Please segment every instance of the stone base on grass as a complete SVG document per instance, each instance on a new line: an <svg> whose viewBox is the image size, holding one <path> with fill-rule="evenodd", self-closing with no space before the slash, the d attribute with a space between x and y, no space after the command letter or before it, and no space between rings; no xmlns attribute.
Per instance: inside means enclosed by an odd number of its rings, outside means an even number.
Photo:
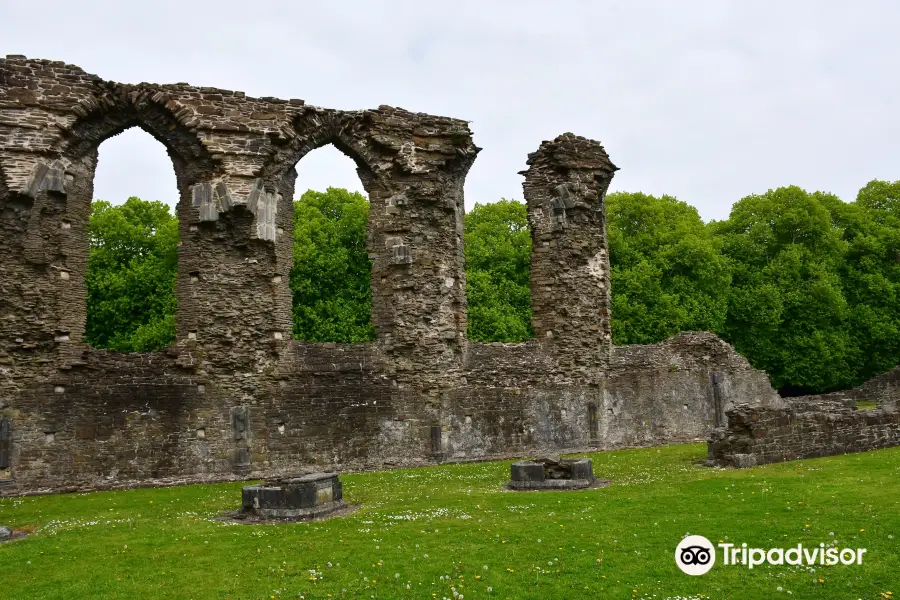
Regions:
<svg viewBox="0 0 900 600"><path fill-rule="evenodd" d="M594 475L592 469L592 462L590 458L574 459L561 459L557 457L546 457L533 460L516 462L511 465L511 478L507 485L509 489L520 491L527 490L575 490L608 486L611 480L597 479Z"/></svg>
<svg viewBox="0 0 900 600"><path fill-rule="evenodd" d="M342 499L342 486L336 473L313 473L269 480L257 485L245 486L242 490L242 506L240 510L223 515L223 520L257 523L268 521L312 521L347 514L358 508L344 503Z"/></svg>

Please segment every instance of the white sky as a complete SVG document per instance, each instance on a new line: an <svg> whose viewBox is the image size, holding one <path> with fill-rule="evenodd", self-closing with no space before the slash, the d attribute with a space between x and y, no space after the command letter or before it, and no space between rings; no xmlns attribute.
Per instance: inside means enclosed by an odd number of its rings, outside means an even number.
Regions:
<svg viewBox="0 0 900 600"><path fill-rule="evenodd" d="M592 1L456 0L438 3L421 0L263 2L160 0L153 2L43 0L38 11L29 2L0 1L0 53L67 61L112 81L185 82L243 91L250 95L305 99L309 104L342 109L370 108L383 104L469 120L480 152L466 184L466 206L522 196L520 170L541 141L567 131L600 140L620 169L610 189L673 195L697 207L705 220L726 218L732 203L749 194L789 184L836 193L849 202L869 179L900 180L900 35L900 3L893 0L659 1ZM102 144L94 196L119 203L131 195L174 203L177 195L172 170L162 145L135 129ZM298 192L335 186L362 190L351 161L329 146L308 155L299 166Z"/></svg>

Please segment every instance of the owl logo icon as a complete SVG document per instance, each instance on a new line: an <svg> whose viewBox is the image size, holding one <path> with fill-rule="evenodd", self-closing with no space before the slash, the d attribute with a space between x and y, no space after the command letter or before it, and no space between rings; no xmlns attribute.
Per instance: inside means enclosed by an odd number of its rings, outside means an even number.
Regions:
<svg viewBox="0 0 900 600"><path fill-rule="evenodd" d="M677 565L684 573L694 576L702 575L708 572L715 564L715 551L713 545L707 538L697 535L692 535L683 539L677 546L675 552L675 561Z"/></svg>

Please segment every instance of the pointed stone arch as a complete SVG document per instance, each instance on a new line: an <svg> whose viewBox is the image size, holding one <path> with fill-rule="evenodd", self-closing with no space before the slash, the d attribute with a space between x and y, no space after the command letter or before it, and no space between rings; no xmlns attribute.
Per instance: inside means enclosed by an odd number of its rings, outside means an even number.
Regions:
<svg viewBox="0 0 900 600"><path fill-rule="evenodd" d="M190 198L193 182L221 173L221 167L188 124L189 110L170 100L166 92L158 89L103 82L102 91L80 99L71 109L72 119L69 125L61 128L60 135L43 158L36 161L24 192L33 198L24 246L25 259L47 273L50 294L45 295L54 306L53 341L58 342L79 342L84 335L87 313L85 280L89 248L88 230L99 147L103 142L133 127L141 129L163 145L170 159L176 178L181 203Z"/></svg>
<svg viewBox="0 0 900 600"><path fill-rule="evenodd" d="M271 176L283 176L311 151L330 144L354 161L358 168L375 174L380 170L378 157L365 144L366 117L364 112L346 112L308 107L304 112L292 119L293 137L283 150L277 154L267 170Z"/></svg>
<svg viewBox="0 0 900 600"><path fill-rule="evenodd" d="M103 95L84 99L72 109L80 117L64 132L55 149L60 155L72 160L77 160L94 151L106 140L133 127L141 128L164 146L172 159L178 177L189 176L192 171L202 171L206 174L221 171L221 167L201 141L188 117L193 114L193 110L170 98L165 91L119 84L108 83L109 90Z"/></svg>
<svg viewBox="0 0 900 600"><path fill-rule="evenodd" d="M362 113L345 113L338 111L310 107L291 120L290 140L275 152L272 158L262 170L260 181L281 190L278 196L278 211L287 214L286 222L292 223L293 201L300 192L295 189L298 175L297 166L307 155L316 150L330 145L352 161L369 203L369 215L366 225L366 251L371 261L370 284L372 292L372 303L369 318L378 335L390 330L387 304L389 299L386 295L377 293L380 283L379 269L383 268L384 236L378 224L378 216L383 210L388 188L382 176L377 158L366 143ZM282 254L288 262L288 270L293 267L293 254L289 249ZM288 282L286 278L283 285L289 297ZM293 235L289 235L289 243L293 245Z"/></svg>

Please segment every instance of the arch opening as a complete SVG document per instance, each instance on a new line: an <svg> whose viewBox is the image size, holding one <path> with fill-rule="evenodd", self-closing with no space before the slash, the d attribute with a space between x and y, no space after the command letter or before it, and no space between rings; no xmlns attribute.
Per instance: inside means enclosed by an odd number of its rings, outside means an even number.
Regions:
<svg viewBox="0 0 900 600"><path fill-rule="evenodd" d="M219 172L218 165L194 133L186 128L168 109L156 103L145 101L134 104L128 103L124 104L111 100L115 107L107 111L95 111L80 119L69 131L60 143L59 152L71 160L78 160L93 153L106 141L134 128L138 128L164 146L180 182L183 178L189 184L193 184L200 175Z"/></svg>
<svg viewBox="0 0 900 600"><path fill-rule="evenodd" d="M338 148L340 142L330 142L303 154L295 168L297 174L292 226L293 230L292 265L289 284L292 298L292 338L309 342L365 342L374 340L376 336L372 315L372 258L369 198L360 176L371 179L368 169L357 160L349 158L346 148Z"/></svg>
<svg viewBox="0 0 900 600"><path fill-rule="evenodd" d="M132 126L125 131L103 141L97 149L98 158L91 191L87 223L88 247L84 280L86 299L84 342L93 347L122 352L145 352L163 349L175 340L175 320L177 305L175 287L178 265L179 227L175 207L178 201L177 163L173 164L173 152L140 127Z"/></svg>

